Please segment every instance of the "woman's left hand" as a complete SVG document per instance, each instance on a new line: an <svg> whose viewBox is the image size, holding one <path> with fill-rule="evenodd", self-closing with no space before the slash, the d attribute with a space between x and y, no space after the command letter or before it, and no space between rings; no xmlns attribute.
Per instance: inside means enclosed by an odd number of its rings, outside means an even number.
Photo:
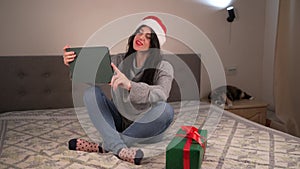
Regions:
<svg viewBox="0 0 300 169"><path fill-rule="evenodd" d="M116 90L118 86L122 87L123 88L128 90L128 92L131 88L131 83L129 79L112 63L111 64L111 65L113 69L115 72L115 73L112 78L110 84L113 89Z"/></svg>

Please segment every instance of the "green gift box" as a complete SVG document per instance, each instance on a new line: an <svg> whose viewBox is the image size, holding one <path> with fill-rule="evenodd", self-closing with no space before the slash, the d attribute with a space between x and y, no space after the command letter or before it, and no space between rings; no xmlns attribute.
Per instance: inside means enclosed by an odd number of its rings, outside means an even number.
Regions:
<svg viewBox="0 0 300 169"><path fill-rule="evenodd" d="M166 169L197 169L201 168L201 166L204 156L207 143L207 130L203 130L190 126L182 126L175 136L168 145L166 149ZM199 142L198 142L194 140L198 140ZM200 141L201 145L199 144Z"/></svg>

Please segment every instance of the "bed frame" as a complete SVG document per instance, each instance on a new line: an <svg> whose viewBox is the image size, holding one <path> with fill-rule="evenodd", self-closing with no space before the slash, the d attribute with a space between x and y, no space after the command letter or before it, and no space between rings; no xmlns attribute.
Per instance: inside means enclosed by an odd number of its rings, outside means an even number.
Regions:
<svg viewBox="0 0 300 169"><path fill-rule="evenodd" d="M68 67L63 64L62 56L58 55L48 56L42 55L40 56L0 56L0 77L2 77L0 85L1 92L0 95L0 113L12 111L48 109L63 108L74 107L72 96L72 83L69 77L69 72ZM200 93L200 83L201 61L197 54L177 54L178 58L173 55L165 55L166 60L170 61L174 68L175 77L172 88L168 101L171 102L183 99L199 99L199 95L195 95L195 93ZM178 84L184 88L189 88L190 82L181 78L176 78L177 77L184 77L187 70L186 64L192 72L197 84L198 91L190 91L194 93L188 94L190 93L185 94L185 98L182 97ZM83 85L78 87L74 86L74 94L81 96L86 86ZM102 86L104 91L108 94L110 94L110 88L107 86ZM81 101L79 101L79 105L83 105Z"/></svg>
<svg viewBox="0 0 300 169"><path fill-rule="evenodd" d="M142 166L135 166L119 160L111 152L100 156L96 153L85 153L68 150L66 143L70 138L82 138L101 143L101 137L98 132L93 126L85 107L74 107L72 95L82 95L85 86L75 86L72 94L72 85L67 67L63 65L62 56L9 56L0 58L0 69L2 80L0 84L1 91L0 98L0 112L7 112L0 114L0 168L40 168L44 166L59 168L78 168L82 167L99 168L165 168L166 153L161 153L150 157L143 162ZM186 80L188 70L192 71L197 83L197 89L200 85L200 60L197 54L182 54L177 57L173 55L166 55L166 59L170 61L175 71L175 78L169 100L174 109L174 121L165 133L164 141L147 146L144 144L136 145L148 152L151 151L164 152L168 143L176 134L181 125L192 125L198 128L202 127L208 129L208 133L212 133L208 137L206 151L202 164L202 168L234 168L238 167L243 168L299 168L299 152L300 138L274 130L248 120L215 106L197 101L198 89L181 92L178 87L178 83L181 89L191 89L191 80ZM102 86L105 92L110 93L110 86ZM82 97L78 97L82 102Z"/></svg>

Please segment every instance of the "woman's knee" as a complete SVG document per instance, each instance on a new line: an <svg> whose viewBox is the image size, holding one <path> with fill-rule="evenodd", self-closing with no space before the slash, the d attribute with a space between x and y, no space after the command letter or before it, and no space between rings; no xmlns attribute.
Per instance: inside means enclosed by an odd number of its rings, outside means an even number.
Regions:
<svg viewBox="0 0 300 169"><path fill-rule="evenodd" d="M173 114L174 114L174 110L172 106L168 103L166 103L166 109L165 107L166 111L167 111Z"/></svg>
<svg viewBox="0 0 300 169"><path fill-rule="evenodd" d="M94 86L87 88L84 92L83 99L85 103L90 101L92 98L92 100L96 100L95 97L96 99L99 95L103 95L103 94L100 88L95 86Z"/></svg>
<svg viewBox="0 0 300 169"><path fill-rule="evenodd" d="M174 116L174 110L172 106L170 104L166 103L165 112L167 115L170 122L173 120Z"/></svg>
<svg viewBox="0 0 300 169"><path fill-rule="evenodd" d="M164 104L163 102L164 109L163 113L161 115L157 120L156 123L157 125L162 127L160 132L159 133L159 134L165 131L170 125L173 121L174 117L174 111L173 107L169 104L165 102Z"/></svg>
<svg viewBox="0 0 300 169"><path fill-rule="evenodd" d="M160 102L162 103L158 103L162 105L159 105L164 107L164 110L162 114L161 115L161 120L165 121L166 122L171 122L173 120L174 116L174 111L173 107L169 104L165 102Z"/></svg>

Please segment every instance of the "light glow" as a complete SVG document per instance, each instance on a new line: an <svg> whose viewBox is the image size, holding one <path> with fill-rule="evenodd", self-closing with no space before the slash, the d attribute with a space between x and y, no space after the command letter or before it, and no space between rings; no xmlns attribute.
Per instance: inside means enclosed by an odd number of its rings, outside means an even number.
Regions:
<svg viewBox="0 0 300 169"><path fill-rule="evenodd" d="M235 8L232 6L231 6L227 8L227 10L231 10Z"/></svg>
<svg viewBox="0 0 300 169"><path fill-rule="evenodd" d="M221 9L224 9L234 2L236 0L197 0L197 1L207 5Z"/></svg>

